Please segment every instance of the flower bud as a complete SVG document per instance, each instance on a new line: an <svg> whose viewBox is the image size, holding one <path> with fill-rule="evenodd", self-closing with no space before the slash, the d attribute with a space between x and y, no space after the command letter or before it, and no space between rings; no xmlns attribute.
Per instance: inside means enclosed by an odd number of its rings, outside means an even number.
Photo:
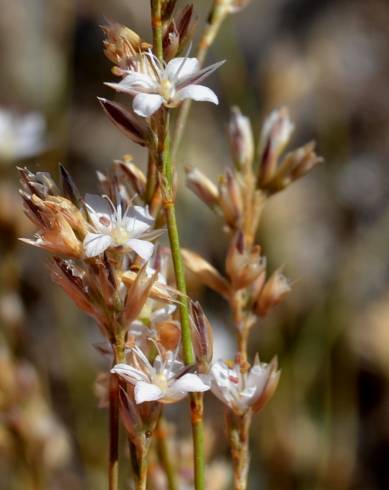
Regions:
<svg viewBox="0 0 389 490"><path fill-rule="evenodd" d="M191 317L193 329L193 342L196 358L199 364L199 368L203 367L207 371L208 364L212 361L213 351L213 340L212 327L199 302L191 302Z"/></svg>
<svg viewBox="0 0 389 490"><path fill-rule="evenodd" d="M197 23L198 17L194 11L193 4L189 4L184 7L179 13L176 20L177 31L179 36L179 45L178 52L181 52L185 47L188 42L192 39L195 28Z"/></svg>
<svg viewBox="0 0 389 490"><path fill-rule="evenodd" d="M280 155L289 141L292 132L294 127L289 117L288 111L285 107L277 111L273 111L265 121L260 138L259 151L259 170L258 183L260 188L266 188L266 185L272 180L276 173L277 169L278 159Z"/></svg>
<svg viewBox="0 0 389 490"><path fill-rule="evenodd" d="M228 130L231 150L234 161L237 168L239 170L252 165L254 154L254 143L252 130L250 121L247 117L242 115L238 107L233 107L231 111L231 115Z"/></svg>
<svg viewBox="0 0 389 490"><path fill-rule="evenodd" d="M187 187L193 191L204 203L212 209L216 209L218 207L219 199L219 193L217 188L215 184L209 179L200 171L193 167L186 167L186 179Z"/></svg>
<svg viewBox="0 0 389 490"><path fill-rule="evenodd" d="M235 228L239 223L242 217L243 205L241 191L236 176L228 169L227 169L224 176L221 176L219 182L219 202L224 214L225 221L231 228Z"/></svg>
<svg viewBox="0 0 389 490"><path fill-rule="evenodd" d="M285 296L291 289L290 283L288 279L284 276L280 270L276 270L267 281L260 292L258 297L254 305L255 313L260 316L266 316L270 309L278 304L283 300Z"/></svg>
<svg viewBox="0 0 389 490"><path fill-rule="evenodd" d="M229 249L226 260L226 269L235 290L240 289L250 286L264 271L266 267L266 259L260 255L261 250L260 246L256 245L250 249L246 248L244 237L241 231L238 231Z"/></svg>
<svg viewBox="0 0 389 490"><path fill-rule="evenodd" d="M130 110L119 104L103 98L98 98L99 101L104 111L113 124L119 128L126 136L134 142L142 146L146 146L150 138L150 130L144 119L136 115Z"/></svg>

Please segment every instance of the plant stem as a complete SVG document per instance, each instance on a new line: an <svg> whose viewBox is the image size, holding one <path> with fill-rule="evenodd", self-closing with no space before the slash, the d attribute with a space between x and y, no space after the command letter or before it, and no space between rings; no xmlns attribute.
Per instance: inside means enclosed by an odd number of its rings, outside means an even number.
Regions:
<svg viewBox="0 0 389 490"><path fill-rule="evenodd" d="M178 490L178 486L175 469L174 465L170 457L168 443L166 436L167 436L167 429L165 420L161 416L156 433L157 443L157 449L158 455L161 465L164 469L167 481L168 486L168 490Z"/></svg>
<svg viewBox="0 0 389 490"><path fill-rule="evenodd" d="M230 410L227 409L226 414L226 418L229 437L229 444L233 463L234 479L234 486L235 490L246 490L247 486L248 472L250 459L249 454L249 436L252 414L250 410L241 416L233 414Z"/></svg>
<svg viewBox="0 0 389 490"><path fill-rule="evenodd" d="M118 490L119 464L119 393L120 383L117 375L113 374L110 374L109 381L109 467L108 472L109 490ZM124 361L124 336L120 332L116 337L113 347L114 353L114 364Z"/></svg>
<svg viewBox="0 0 389 490"><path fill-rule="evenodd" d="M109 459L109 468L108 472L109 486L109 490L118 490L118 461L119 431L119 400L118 396L119 390L119 382L118 377L114 374L110 374L109 381Z"/></svg>
<svg viewBox="0 0 389 490"><path fill-rule="evenodd" d="M196 56L200 63L200 67L203 64L209 49L213 43L218 33L223 22L227 16L228 12L225 6L225 2L222 0L215 0L209 16L209 20L200 39ZM176 125L174 135L174 141L172 149L172 160L175 161L179 147L185 128L191 105L191 100L189 99L182 104L176 121Z"/></svg>
<svg viewBox="0 0 389 490"><path fill-rule="evenodd" d="M151 0L152 27L153 33L153 49L154 53L161 62L163 59L163 55L162 32L162 23L161 14L162 0Z"/></svg>
<svg viewBox="0 0 389 490"><path fill-rule="evenodd" d="M163 127L160 136L160 145L159 149L160 157L160 169L162 173L163 187L163 205L165 212L171 251L175 274L177 288L182 294L179 307L181 323L181 333L183 354L183 358L186 365L191 365L195 363L195 358L193 350L189 310L184 268L181 253L180 243L173 193L173 169L170 151L169 118L167 114L162 123ZM203 398L202 394L190 394L190 402L194 451L195 487L196 490L205 490L205 463L204 440L203 413Z"/></svg>

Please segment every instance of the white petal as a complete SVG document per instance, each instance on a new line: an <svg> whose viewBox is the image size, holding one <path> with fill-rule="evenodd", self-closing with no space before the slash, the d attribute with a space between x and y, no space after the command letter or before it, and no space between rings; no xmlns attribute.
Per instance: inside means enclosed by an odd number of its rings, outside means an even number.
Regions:
<svg viewBox="0 0 389 490"><path fill-rule="evenodd" d="M154 324L167 320L172 313L176 310L176 305L167 305L164 307L154 311L151 316L151 323Z"/></svg>
<svg viewBox="0 0 389 490"><path fill-rule="evenodd" d="M152 94L140 93L134 97L133 102L133 108L134 112L140 116L144 117L148 117L155 113L161 106L163 102L163 98L157 94Z"/></svg>
<svg viewBox="0 0 389 490"><path fill-rule="evenodd" d="M154 250L154 245L151 243L147 241L133 238L127 241L126 244L129 248L133 249L140 257L146 261L148 261L152 255Z"/></svg>
<svg viewBox="0 0 389 490"><path fill-rule="evenodd" d="M154 401L158 400L162 397L163 393L161 389L157 386L153 384L147 383L140 380L135 386L134 392L136 404L140 404L149 401Z"/></svg>
<svg viewBox="0 0 389 490"><path fill-rule="evenodd" d="M112 373L116 373L130 383L135 384L141 381L146 382L148 378L143 372L129 365L123 363L119 363L114 366L111 370Z"/></svg>
<svg viewBox="0 0 389 490"><path fill-rule="evenodd" d="M178 81L197 72L200 68L200 64L197 58L190 58L178 57L171 60L167 65L164 73L165 77L172 81Z"/></svg>
<svg viewBox="0 0 389 490"><path fill-rule="evenodd" d="M86 257L94 257L103 253L106 249L110 247L113 243L111 236L107 234L103 234L87 233L84 239L83 245Z"/></svg>
<svg viewBox="0 0 389 490"><path fill-rule="evenodd" d="M191 99L197 101L201 101L210 102L218 105L218 99L215 93L209 88L205 86L201 85L192 84L185 87L179 90L176 94L174 98L175 102L179 102L186 99Z"/></svg>
<svg viewBox="0 0 389 490"><path fill-rule="evenodd" d="M106 83L106 85L120 92L126 92L131 94L135 94L139 92L147 91L151 91L156 88L156 84L154 80L148 75L143 73L135 72L130 72L125 78L118 83Z"/></svg>
<svg viewBox="0 0 389 490"><path fill-rule="evenodd" d="M108 201L102 197L98 195L92 194L86 194L85 199L84 199L89 215L94 226L98 231L103 231L109 229L109 225L112 221L112 210ZM100 219L103 218L103 220Z"/></svg>
<svg viewBox="0 0 389 490"><path fill-rule="evenodd" d="M180 392L201 392L209 390L210 386L203 381L197 374L187 373L177 380L172 386L172 388Z"/></svg>

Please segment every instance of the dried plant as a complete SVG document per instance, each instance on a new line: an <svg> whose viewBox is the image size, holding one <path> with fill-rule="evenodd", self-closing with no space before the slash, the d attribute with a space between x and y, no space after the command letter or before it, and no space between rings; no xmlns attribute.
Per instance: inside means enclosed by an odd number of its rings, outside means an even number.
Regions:
<svg viewBox="0 0 389 490"><path fill-rule="evenodd" d="M152 44L144 40L134 31L115 22L105 26L104 53L114 65L111 73L119 79L105 84L126 96L126 104L100 98L100 103L111 122L136 144L148 149L148 168L146 176L128 157L115 161L106 174L99 174L100 194L83 196L64 167L60 167L60 185L48 173L19 168L25 213L38 229L35 238L23 240L53 254L50 267L53 279L81 310L94 318L109 346L105 351L113 357L110 374L99 378L101 401L109 404L109 490L118 490L119 416L128 435L136 490L146 489L153 436L161 434L163 405L177 402L189 394L193 440L194 484L196 490L206 489L203 408L203 392L210 390L226 405L226 425L233 464L235 489L246 489L249 463L249 432L252 415L262 409L276 389L280 373L275 358L268 364L259 362L258 355L250 365L247 351L248 337L258 318L266 316L289 292L291 285L280 270L268 274L266 261L255 239L263 208L268 198L302 176L320 161L312 143L282 156L293 128L286 109L274 112L266 119L256 150L250 123L237 109L233 109L229 127L229 137L234 165L214 184L198 170L190 167L187 172L188 185L204 203L222 217L224 230L230 241L223 275L196 253L181 249L175 209L176 186L175 157L191 101L219 103L217 95L201 82L222 66L224 61L202 68L206 53L226 16L241 10L249 1L215 0L195 57L188 57L188 47L197 19L192 5L177 10L176 0L151 0ZM238 347L235 360L212 361L212 328L200 304L192 302L188 296L183 263L202 281L228 301L236 329ZM182 488L163 440L159 452L169 489ZM157 241L166 229L169 239L170 249L162 248ZM167 270L171 260L175 279L169 284Z"/></svg>

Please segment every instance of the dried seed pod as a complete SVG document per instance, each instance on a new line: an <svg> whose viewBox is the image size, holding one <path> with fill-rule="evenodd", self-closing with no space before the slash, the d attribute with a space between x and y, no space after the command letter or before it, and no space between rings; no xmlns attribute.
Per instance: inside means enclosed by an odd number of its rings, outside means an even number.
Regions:
<svg viewBox="0 0 389 490"><path fill-rule="evenodd" d="M187 187L193 191L206 205L215 210L219 207L219 193L217 188L215 184L199 170L193 167L186 167L186 179Z"/></svg>
<svg viewBox="0 0 389 490"><path fill-rule="evenodd" d="M243 116L238 107L233 107L231 110L231 115L228 129L231 152L237 169L241 170L252 165L254 154L254 141L252 129L250 121L246 116Z"/></svg>
<svg viewBox="0 0 389 490"><path fill-rule="evenodd" d="M103 42L105 55L110 61L122 68L126 68L129 61L132 57L152 47L150 44L142 40L138 34L129 28L119 23L113 22L101 27L107 37Z"/></svg>
<svg viewBox="0 0 389 490"><path fill-rule="evenodd" d="M59 164L59 167L63 192L65 197L69 199L74 205L80 208L83 206L83 201L80 193L70 174L62 164Z"/></svg>
<svg viewBox="0 0 389 490"><path fill-rule="evenodd" d="M290 282L278 268L266 282L255 301L254 308L255 313L260 316L266 316L270 309L280 303L291 289Z"/></svg>
<svg viewBox="0 0 389 490"><path fill-rule="evenodd" d="M134 142L142 146L146 146L150 140L151 136L149 128L144 118L142 118L136 115L130 110L119 104L103 98L98 98L98 99L106 114L113 124L119 128L126 136Z"/></svg>
<svg viewBox="0 0 389 490"><path fill-rule="evenodd" d="M224 297L228 299L230 292L230 286L228 282L212 265L199 255L186 249L182 249L181 253L186 267L205 285L217 292Z"/></svg>

